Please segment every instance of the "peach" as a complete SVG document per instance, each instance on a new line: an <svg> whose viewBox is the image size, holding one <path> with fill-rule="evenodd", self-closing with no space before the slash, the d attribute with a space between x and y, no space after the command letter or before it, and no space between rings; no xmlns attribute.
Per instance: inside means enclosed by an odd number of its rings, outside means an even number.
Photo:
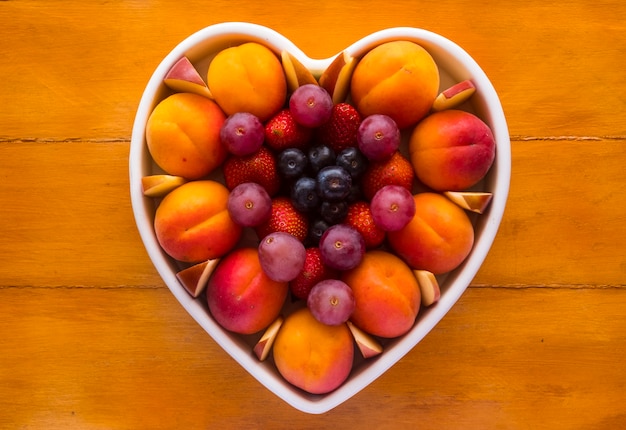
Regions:
<svg viewBox="0 0 626 430"><path fill-rule="evenodd" d="M288 293L288 283L274 281L267 276L261 268L256 248L245 247L235 249L223 258L214 271L206 288L207 301L210 313L221 326L227 330L241 334L253 334L265 329L278 318Z"/></svg>
<svg viewBox="0 0 626 430"><path fill-rule="evenodd" d="M196 263L221 257L235 246L242 234L242 228L232 220L227 209L229 191L225 186L218 182L210 180L188 182L175 189L165 196L156 210L154 223L155 231L159 243L165 252L177 260L192 263Z"/></svg>
<svg viewBox="0 0 626 430"><path fill-rule="evenodd" d="M474 231L470 220L464 210L442 195L430 192L414 194L416 209L414 217L403 229L387 234L389 246L414 269L430 271L435 274L441 274L451 271L461 264L469 254L472 248L474 240Z"/></svg>
<svg viewBox="0 0 626 430"><path fill-rule="evenodd" d="M212 99L212 96L207 86L194 66L187 57L182 57L173 65L164 78L164 83L173 91L194 93Z"/></svg>
<svg viewBox="0 0 626 430"><path fill-rule="evenodd" d="M229 115L239 112L248 112L254 114L263 122L267 120L281 109L285 104L287 92L287 82L281 61L275 53L263 45L253 42L250 42L227 48L219 52L210 63L207 74L207 82L212 95L221 108Z"/></svg>
<svg viewBox="0 0 626 430"><path fill-rule="evenodd" d="M355 298L356 306L350 319L352 323L369 334L386 338L392 338L403 335L411 329L420 310L420 290L414 275L412 271L403 260L389 252L381 250L367 251L359 265L355 268L345 272L341 279L351 287Z"/></svg>
<svg viewBox="0 0 626 430"><path fill-rule="evenodd" d="M321 323L314 317L308 308L304 307L297 310L286 317L274 342L273 351L274 362L280 374L290 383L310 393L317 394L323 394L332 391L341 385L347 378L351 371L354 355L354 347L352 335L346 324L332 326Z"/></svg>
<svg viewBox="0 0 626 430"><path fill-rule="evenodd" d="M494 161L496 148L494 136L486 123L476 116L468 112L454 109L433 113L418 124L410 136L409 147L410 159L419 180L434 190L439 191L458 191L467 189L478 183L486 174Z"/></svg>
<svg viewBox="0 0 626 430"><path fill-rule="evenodd" d="M428 114L439 91L439 71L433 58L423 47L416 43L409 41L398 40L384 43L372 49L359 61L352 75L350 93L358 111L364 116L375 114L385 114L393 118L399 128L403 129L413 125Z"/></svg>
<svg viewBox="0 0 626 430"><path fill-rule="evenodd" d="M161 101L155 108L149 117L146 127L146 139L149 151L155 163L170 175L180 176L190 180L200 179L210 173L223 163L227 154L227 150L220 140L220 129L226 117L217 104L208 98L193 93L176 93Z"/></svg>

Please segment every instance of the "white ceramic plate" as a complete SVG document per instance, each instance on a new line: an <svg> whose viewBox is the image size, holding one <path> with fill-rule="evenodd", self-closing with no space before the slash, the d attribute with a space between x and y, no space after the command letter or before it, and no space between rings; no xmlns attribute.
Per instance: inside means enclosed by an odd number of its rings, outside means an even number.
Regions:
<svg viewBox="0 0 626 430"><path fill-rule="evenodd" d="M186 55L204 76L212 55L230 45L250 41L261 42L278 53L285 49L318 75L327 67L335 56L325 59L311 59L289 40L273 30L255 24L231 22L210 26L191 35L172 50L157 67L146 87L137 110L132 135L129 161L131 202L138 229L149 256L165 283L184 308L226 352L263 385L293 407L308 413L323 413L346 401L384 373L423 339L454 305L475 276L490 249L503 215L510 182L510 143L507 125L500 101L490 81L478 64L460 47L444 37L422 29L404 27L387 29L372 34L345 48L351 54L358 58L373 47L385 41L400 39L416 41L430 52L439 66L441 74L441 89L465 79L471 79L478 90L471 100L471 109L491 127L497 143L496 158L480 189L494 193L488 211L474 218L476 238L472 252L461 266L440 279L442 293L439 302L428 308L422 308L415 325L410 332L399 338L385 342L383 355L364 361L355 350L355 364L349 379L340 387L327 395L310 395L292 386L279 375L271 359L260 363L251 350L259 336L241 336L225 331L210 316L204 298L193 299L179 283L175 275L180 268L159 246L153 227L155 200L142 195L141 178L158 172L147 149L145 138L145 125L151 112L158 102L169 93L163 82L165 75L178 59Z"/></svg>

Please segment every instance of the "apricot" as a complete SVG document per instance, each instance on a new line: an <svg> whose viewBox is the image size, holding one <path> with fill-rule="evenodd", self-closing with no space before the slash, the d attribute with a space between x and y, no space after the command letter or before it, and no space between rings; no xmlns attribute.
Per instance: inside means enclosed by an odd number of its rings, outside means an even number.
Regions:
<svg viewBox="0 0 626 430"><path fill-rule="evenodd" d="M279 316L288 292L288 283L275 281L269 278L262 270L258 256L258 249L248 247L235 249L222 259L214 271L206 288L207 301L211 314L220 325L227 330L242 334L251 334L256 333L266 328Z"/></svg>
<svg viewBox="0 0 626 430"><path fill-rule="evenodd" d="M419 123L412 132L409 143L410 158L417 176L424 184L437 191L460 191L471 187L480 181L489 170L495 158L496 143L492 132L485 122L476 116L468 112L459 110L447 110L433 113Z"/></svg>
<svg viewBox="0 0 626 430"><path fill-rule="evenodd" d="M176 93L161 101L155 108L149 117L146 127L146 140L149 151L155 163L166 172L171 175L184 177L189 180L199 179L209 174L223 163L227 155L227 150L220 140L220 129L226 117L217 104L208 98L196 94L186 93Z"/></svg>
<svg viewBox="0 0 626 430"><path fill-rule="evenodd" d="M391 253L381 250L373 250L366 253L361 263L355 268L344 273L342 278L352 289L355 298L356 306L350 319L353 324L370 334L386 338L392 338L403 335L411 329L419 312L421 299L419 286L412 271L403 260Z"/></svg>
<svg viewBox="0 0 626 430"><path fill-rule="evenodd" d="M287 83L281 62L275 53L263 45L254 42L250 42L222 50L213 59L209 65L207 76L207 82L211 93L220 107L229 115L239 112L248 112L254 114L263 122L267 120L285 105L287 90Z"/></svg>
<svg viewBox="0 0 626 430"><path fill-rule="evenodd" d="M175 189L165 196L156 210L154 224L157 240L165 252L177 260L185 262L198 262L221 257L235 246L242 234L242 228L232 220L227 209L229 191L225 186L218 182L210 180L188 182Z"/></svg>
<svg viewBox="0 0 626 430"><path fill-rule="evenodd" d="M460 265L470 253L474 240L474 231L470 220L464 210L442 195L430 192L414 194L416 209L414 217L403 229L395 232L389 232L387 236L390 247L414 269L419 270L426 270L436 274L441 274L451 271Z"/></svg>
<svg viewBox="0 0 626 430"><path fill-rule="evenodd" d="M332 391L341 385L350 374L353 362L354 352L354 345L351 333L347 325L343 324L332 326L321 323L314 317L308 308L304 307L297 310L286 317L274 342L273 351L274 362L280 374L290 383L312 394L323 394Z"/></svg>
<svg viewBox="0 0 626 430"><path fill-rule="evenodd" d="M438 68L432 56L419 44L409 41L400 40L384 43L370 50L358 63L353 73L351 81L351 97L357 109L364 117L374 114L385 114L392 117L400 129L412 126L428 114L438 93L440 80Z"/></svg>

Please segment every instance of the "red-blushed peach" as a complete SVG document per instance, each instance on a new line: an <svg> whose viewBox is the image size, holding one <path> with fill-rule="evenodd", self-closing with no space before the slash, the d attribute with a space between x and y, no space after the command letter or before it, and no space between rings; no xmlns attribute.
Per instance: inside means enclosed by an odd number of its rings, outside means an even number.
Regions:
<svg viewBox="0 0 626 430"><path fill-rule="evenodd" d="M384 43L370 50L358 63L352 75L350 93L357 109L364 117L374 114L385 114L393 118L399 128L403 129L413 125L428 114L438 93L440 80L438 68L432 56L419 44L409 41L400 40Z"/></svg>
<svg viewBox="0 0 626 430"><path fill-rule="evenodd" d="M494 137L491 130L484 121L469 112L458 110L447 110L431 114L419 123L412 132L409 143L410 158L419 180L436 191L458 191L468 189L477 183L486 175L494 161L496 146Z"/></svg>
<svg viewBox="0 0 626 430"><path fill-rule="evenodd" d="M164 251L176 260L193 263L222 257L236 245L242 235L242 228L232 220L227 209L229 190L219 182L208 180L187 182L167 194L156 209L154 225L157 238Z"/></svg>
<svg viewBox="0 0 626 430"><path fill-rule="evenodd" d="M430 271L435 274L441 274L451 271L460 265L470 253L474 240L474 231L470 220L464 210L442 195L430 192L414 194L416 210L414 217L403 229L387 234L388 242L391 248L414 269Z"/></svg>
<svg viewBox="0 0 626 430"><path fill-rule="evenodd" d="M419 287L411 269L403 260L389 252L381 250L367 251L358 267L343 273L342 280L350 286L354 294L356 305L350 319L352 323L369 334L386 338L393 338L403 335L411 329L420 310L420 292Z"/></svg>
<svg viewBox="0 0 626 430"><path fill-rule="evenodd" d="M280 374L293 385L313 394L324 394L332 391L341 385L347 378L351 371L354 355L354 345L351 333L346 324L332 326L321 323L313 316L308 308L304 307L297 310L286 317L274 342L273 351L274 362Z"/></svg>
<svg viewBox="0 0 626 430"><path fill-rule="evenodd" d="M194 66L187 57L182 57L173 65L164 78L164 83L173 90L179 92L188 92L197 94L212 99L212 96L206 84Z"/></svg>
<svg viewBox="0 0 626 430"><path fill-rule="evenodd" d="M221 142L219 133L226 116L215 102L205 97L190 93L176 93L161 101L155 108L149 117L146 127L146 140L149 151L155 163L170 175L180 176L190 180L200 179L210 173L223 163L227 155L227 149Z"/></svg>
<svg viewBox="0 0 626 430"><path fill-rule="evenodd" d="M287 93L287 83L283 67L277 55L264 45L254 42L250 42L227 48L219 52L210 63L207 74L207 82L212 95L221 108L229 115L239 112L248 112L254 114L263 122L267 120L281 109L285 104Z"/></svg>
<svg viewBox="0 0 626 430"><path fill-rule="evenodd" d="M288 283L274 281L267 276L261 268L256 248L245 247L235 249L223 258L214 271L206 288L207 301L210 313L221 326L227 330L242 334L251 334L256 333L268 327L279 315L288 293Z"/></svg>

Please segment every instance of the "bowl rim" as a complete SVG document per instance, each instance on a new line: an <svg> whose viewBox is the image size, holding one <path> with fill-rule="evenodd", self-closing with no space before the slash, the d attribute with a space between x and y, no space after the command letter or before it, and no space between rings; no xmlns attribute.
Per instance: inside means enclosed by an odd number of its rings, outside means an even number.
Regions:
<svg viewBox="0 0 626 430"><path fill-rule="evenodd" d="M386 351L368 364L366 370L351 378L333 392L320 396L311 396L276 380L276 375L268 373L251 354L243 355L230 353L241 346L222 330L198 303L179 285L173 264L160 248L153 229L154 201L142 194L141 179L150 167L146 157L145 126L149 115L163 90L163 78L176 61L199 45L217 39L240 38L261 41L276 51L287 50L312 70L323 71L338 54L325 59L311 59L285 36L265 26L246 22L223 22L206 27L190 35L173 48L161 61L152 74L142 94L133 125L129 155L129 171L131 206L141 239L152 262L160 276L181 305L220 347L263 385L291 406L304 412L315 414L325 413L354 396L389 369L417 345L436 325L460 298L472 281L487 255L498 231L504 212L509 190L511 170L510 138L504 112L496 91L487 76L475 60L457 44L441 35L424 29L412 27L394 27L373 32L352 44L344 50L355 56L359 56L372 47L385 41L401 39L412 40L424 46L432 55L434 51L450 56L453 64L463 64L462 75L470 76L477 89L478 107L482 112L481 118L490 125L496 141L496 157L493 167L493 197L489 207L480 220L484 226L468 257L461 266L454 271L456 275L436 306L420 311L419 330L415 327L392 346L393 352Z"/></svg>

